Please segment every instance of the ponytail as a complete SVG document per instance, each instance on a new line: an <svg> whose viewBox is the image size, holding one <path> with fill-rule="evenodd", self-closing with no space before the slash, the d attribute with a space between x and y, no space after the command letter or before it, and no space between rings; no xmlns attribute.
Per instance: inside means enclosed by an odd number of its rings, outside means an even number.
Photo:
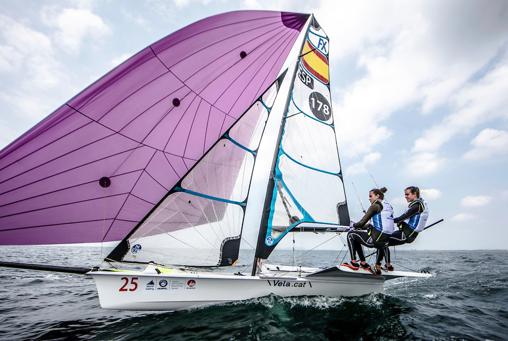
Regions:
<svg viewBox="0 0 508 341"><path fill-rule="evenodd" d="M382 201L384 198L384 193L388 192L386 187L382 187L378 189L378 188L371 189L370 192L371 192L378 196Z"/></svg>

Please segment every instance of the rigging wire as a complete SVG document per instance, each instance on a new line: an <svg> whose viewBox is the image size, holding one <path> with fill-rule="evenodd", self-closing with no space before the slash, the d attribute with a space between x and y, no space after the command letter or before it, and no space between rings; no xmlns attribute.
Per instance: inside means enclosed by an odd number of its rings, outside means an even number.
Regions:
<svg viewBox="0 0 508 341"><path fill-rule="evenodd" d="M366 213L366 211L362 201L359 195L356 187L353 181L351 182L353 187L353 188L355 192L355 194L359 202L362 209L362 212L365 213Z"/></svg>
<svg viewBox="0 0 508 341"><path fill-rule="evenodd" d="M329 238L323 242L322 242L310 249L306 251L306 252L299 256L298 263L300 263L306 255L315 250L315 249L328 242L337 236L341 234L338 233L333 235Z"/></svg>
<svg viewBox="0 0 508 341"><path fill-rule="evenodd" d="M367 172L372 180L374 184L376 187L377 188L379 188L379 186L372 174L371 175L370 171L367 170Z"/></svg>

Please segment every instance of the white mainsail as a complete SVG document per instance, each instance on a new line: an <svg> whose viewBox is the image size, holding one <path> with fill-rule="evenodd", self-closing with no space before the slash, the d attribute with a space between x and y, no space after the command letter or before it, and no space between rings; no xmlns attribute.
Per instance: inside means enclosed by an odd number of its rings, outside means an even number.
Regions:
<svg viewBox="0 0 508 341"><path fill-rule="evenodd" d="M289 95L283 120L283 124L272 172L272 178L268 191L269 200L266 201L266 214L262 224L257 246L256 257L267 258L272 250L289 231L298 231L298 227L327 226L348 225L349 218L338 152L329 85L328 56L328 38L317 22L312 18L305 35L297 65L297 69Z"/></svg>

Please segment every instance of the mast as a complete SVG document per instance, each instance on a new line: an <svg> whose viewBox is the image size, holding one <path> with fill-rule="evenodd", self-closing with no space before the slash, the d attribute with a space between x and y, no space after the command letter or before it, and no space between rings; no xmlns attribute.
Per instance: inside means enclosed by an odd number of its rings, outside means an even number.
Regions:
<svg viewBox="0 0 508 341"><path fill-rule="evenodd" d="M264 240L264 235L266 234L270 212L270 207L272 198L272 194L275 184L274 177L275 179L275 168L278 156L278 152L282 137L283 129L285 122L285 115L283 113L278 132L277 139L274 149L269 180L265 194L265 202L264 202L262 215L254 257L251 276L255 276L257 269L257 263L260 258L259 251ZM304 30L302 30L303 38L300 46L298 50L298 56L294 64L289 88L286 97L286 101L284 107L284 111L287 111L291 98L290 94L292 93L297 72L302 49L305 43L309 25L312 21L314 17L311 13L307 22Z"/></svg>

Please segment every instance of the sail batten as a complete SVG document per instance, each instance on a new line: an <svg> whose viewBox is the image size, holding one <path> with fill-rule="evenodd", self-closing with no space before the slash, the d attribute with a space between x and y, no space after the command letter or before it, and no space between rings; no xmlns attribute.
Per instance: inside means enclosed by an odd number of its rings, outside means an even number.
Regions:
<svg viewBox="0 0 508 341"><path fill-rule="evenodd" d="M96 242L123 239L137 224L128 222L143 219L153 208L239 118L242 114L275 80L301 28L300 22L306 20L307 15L265 11L240 11L213 16L188 26L145 48L70 100L22 136L0 152L0 244L43 244L75 242ZM76 197L93 198L102 205L101 210L84 213L78 199L68 201L67 211L53 216L55 202L65 202L71 195ZM32 218L31 214L13 210L14 206L25 204L40 213L38 227L32 228L30 233L6 231L14 226L28 226L27 220ZM79 222L80 213L84 221L103 221L93 228L94 233L84 233L79 226L72 227L68 222ZM131 173L135 183L121 181L117 174ZM113 202L109 199L116 192L127 196ZM48 229L53 225L67 227L58 229ZM86 217L95 214L94 220ZM80 241L80 234L86 236ZM40 200L32 200L39 195Z"/></svg>

